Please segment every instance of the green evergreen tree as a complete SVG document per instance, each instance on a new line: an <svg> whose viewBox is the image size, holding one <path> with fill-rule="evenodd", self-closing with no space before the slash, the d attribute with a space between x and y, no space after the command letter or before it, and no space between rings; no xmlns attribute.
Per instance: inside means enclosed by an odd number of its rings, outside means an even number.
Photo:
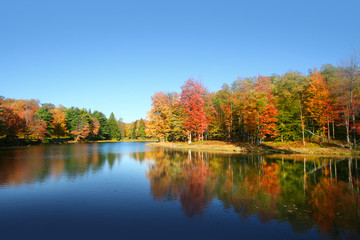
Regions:
<svg viewBox="0 0 360 240"><path fill-rule="evenodd" d="M120 132L121 138L124 138L126 134L125 125L121 117L120 119L119 117L118 124Z"/></svg>
<svg viewBox="0 0 360 240"><path fill-rule="evenodd" d="M98 135L97 134L98 139L102 139L103 140L107 139L107 140L111 139L110 130L109 124L107 119L105 115L101 112L97 111L94 111L92 115L94 117L100 122L100 127Z"/></svg>
<svg viewBox="0 0 360 240"><path fill-rule="evenodd" d="M131 139L136 139L137 137L136 136L137 122L139 121L136 120L133 124L131 134Z"/></svg>
<svg viewBox="0 0 360 240"><path fill-rule="evenodd" d="M66 116L65 114L66 120L66 129L68 130L69 134L70 137L75 138L75 137L72 133L73 131L77 131L79 127L80 126L84 126L82 125L88 124L90 129L92 128L92 124L91 117L90 113L85 109L81 109L72 107L68 109L66 109Z"/></svg>
<svg viewBox="0 0 360 240"><path fill-rule="evenodd" d="M72 107L67 109L66 110L66 115L65 113L66 123L66 129L68 130L70 137L71 135L72 137L71 132L76 130L76 126L77 126L80 120L80 109L78 108Z"/></svg>
<svg viewBox="0 0 360 240"><path fill-rule="evenodd" d="M144 139L146 136L145 127L145 123L143 119L140 119L139 124L139 126L136 132L136 136L142 139Z"/></svg>
<svg viewBox="0 0 360 240"><path fill-rule="evenodd" d="M120 130L117 122L113 113L111 113L108 123L110 131L110 135L111 139L115 139L120 140L121 138Z"/></svg>
<svg viewBox="0 0 360 240"><path fill-rule="evenodd" d="M52 120L54 119L51 112L50 111L51 108L55 108L53 104L43 104L41 108L39 108L37 112L35 114L36 118L40 119L46 122L47 126L46 131L47 131L44 137L47 139L51 138L51 134L53 133L54 128L52 125Z"/></svg>

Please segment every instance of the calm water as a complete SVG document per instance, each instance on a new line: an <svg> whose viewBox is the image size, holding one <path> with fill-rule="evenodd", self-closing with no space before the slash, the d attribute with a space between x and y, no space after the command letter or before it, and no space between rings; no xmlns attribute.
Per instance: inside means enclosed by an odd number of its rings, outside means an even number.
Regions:
<svg viewBox="0 0 360 240"><path fill-rule="evenodd" d="M176 151L145 146L145 143L122 143L105 143L33 146L26 148L0 149L0 239L74 239L99 238L104 239L112 237L119 239L244 239L360 239L360 189L358 160L349 158L337 159L326 158L316 159L300 157L225 155L205 153Z"/></svg>

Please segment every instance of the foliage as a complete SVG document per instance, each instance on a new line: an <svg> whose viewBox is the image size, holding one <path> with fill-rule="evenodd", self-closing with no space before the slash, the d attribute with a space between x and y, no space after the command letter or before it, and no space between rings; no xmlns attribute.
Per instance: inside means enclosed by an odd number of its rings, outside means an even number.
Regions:
<svg viewBox="0 0 360 240"><path fill-rule="evenodd" d="M66 128L66 111L64 107L60 106L58 108L54 108L50 110L51 113L53 118L52 123L52 127L53 125L54 132L58 137L63 136L68 133L68 130Z"/></svg>
<svg viewBox="0 0 360 240"><path fill-rule="evenodd" d="M101 113L103 112L96 111L95 110L92 114L92 115L100 124L99 130L97 136L96 134L96 139L104 140L108 140L111 139L110 130L109 124L107 119L105 115L105 114Z"/></svg>
<svg viewBox="0 0 360 240"><path fill-rule="evenodd" d="M46 138L50 138L52 133L54 129L53 122L54 118L51 112L51 109L53 109L53 105L47 104L43 104L43 106L36 111L35 116L38 119L43 120L46 124L46 129L45 136Z"/></svg>
<svg viewBox="0 0 360 240"><path fill-rule="evenodd" d="M192 79L188 79L181 88L182 90L180 100L185 109L183 119L183 123L186 131L188 135L188 139L191 144L192 139L192 135L196 135L198 138L203 138L203 135L206 129L208 124L205 112L204 111L204 106L205 102L203 98L204 90L200 83Z"/></svg>
<svg viewBox="0 0 360 240"><path fill-rule="evenodd" d="M108 123L110 131L110 137L111 139L115 139L119 140L121 139L121 135L118 123L117 122L113 113L112 112L108 121Z"/></svg>
<svg viewBox="0 0 360 240"><path fill-rule="evenodd" d="M138 129L137 127L136 134L137 138L142 138L143 140L146 136L145 127L146 129L145 123L143 119L140 119Z"/></svg>
<svg viewBox="0 0 360 240"><path fill-rule="evenodd" d="M354 54L347 61L343 61L339 66L328 64L322 66L320 71L312 70L307 75L294 72L288 72L282 75L249 77L245 78L240 77L231 84L224 84L219 91L210 92L201 84L193 79L188 79L181 87L181 92L157 92L151 97L152 105L146 120L141 119L131 123L124 123L120 118L118 122L112 114L108 120L102 112L71 107L67 109L61 106L57 107L50 103L40 105L39 101L34 99L26 100L19 100L0 97L0 134L9 138L49 138L53 135L60 136L67 136L76 140L105 140L127 138L131 139L144 138L156 138L160 141L177 141L222 140L236 142L247 142L260 144L264 141L280 140L285 141L296 141L302 139L303 145L314 141L313 135L318 139L330 141L346 142L349 148L357 148L357 139L360 134L360 77L359 60ZM45 121L46 129L42 129L43 124L40 120Z"/></svg>

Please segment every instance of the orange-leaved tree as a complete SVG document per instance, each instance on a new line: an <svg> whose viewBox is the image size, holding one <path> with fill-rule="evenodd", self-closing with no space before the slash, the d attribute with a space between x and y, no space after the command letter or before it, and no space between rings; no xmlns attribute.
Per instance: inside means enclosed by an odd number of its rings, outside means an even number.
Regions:
<svg viewBox="0 0 360 240"><path fill-rule="evenodd" d="M54 128L54 132L57 134L58 138L59 138L69 132L67 131L66 126L66 118L65 116L66 114L63 107L61 106L60 106L57 108L50 109L50 111L53 117L52 124Z"/></svg>
<svg viewBox="0 0 360 240"><path fill-rule="evenodd" d="M310 78L311 80L309 88L307 90L307 98L305 102L306 106L306 110L309 114L310 118L313 120L314 124L319 129L320 135L325 136L326 131L328 131L327 125L329 121L331 112L330 97L329 91L326 82L324 81L324 77L320 72L315 71L315 72L311 74Z"/></svg>
<svg viewBox="0 0 360 240"><path fill-rule="evenodd" d="M276 117L278 113L274 101L274 97L271 91L271 85L270 78L268 77L259 76L255 84L253 89L248 91L245 95L244 107L244 121L245 127L252 140L256 142L256 144L260 144L265 137L276 137L277 134L276 129Z"/></svg>
<svg viewBox="0 0 360 240"><path fill-rule="evenodd" d="M161 92L157 92L154 96L151 97L152 103L153 108L148 112L148 117L149 121L147 126L146 133L149 136L155 137L162 141L166 141L170 131L170 124L172 111L171 108L171 100L168 93Z"/></svg>

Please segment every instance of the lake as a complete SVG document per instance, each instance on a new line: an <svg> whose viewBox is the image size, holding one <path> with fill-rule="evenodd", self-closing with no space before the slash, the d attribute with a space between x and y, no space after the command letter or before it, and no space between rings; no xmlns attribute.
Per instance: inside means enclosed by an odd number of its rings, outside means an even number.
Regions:
<svg viewBox="0 0 360 240"><path fill-rule="evenodd" d="M17 147L0 150L0 239L94 239L98 238L105 239L112 237L119 239L307 239L360 239L360 201L359 160L352 158L331 158L321 157L281 155L275 156L215 154L206 152L182 151L147 146L143 143L129 142L103 143L54 145L45 145L25 147Z"/></svg>

